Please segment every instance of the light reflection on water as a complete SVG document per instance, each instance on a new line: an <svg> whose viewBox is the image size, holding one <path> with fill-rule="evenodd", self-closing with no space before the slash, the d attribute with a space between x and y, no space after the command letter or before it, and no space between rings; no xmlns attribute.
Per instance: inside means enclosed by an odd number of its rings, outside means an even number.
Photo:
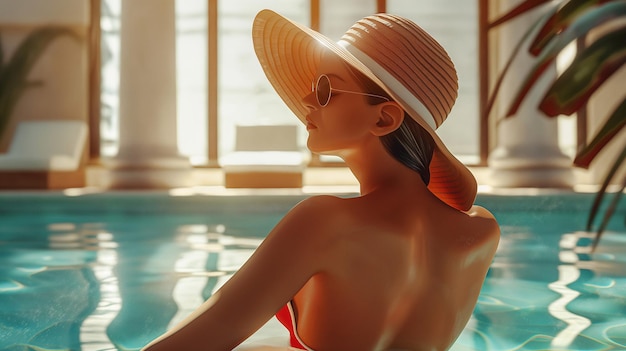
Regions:
<svg viewBox="0 0 626 351"><path fill-rule="evenodd" d="M580 276L580 270L574 265L578 260L578 256L572 249L576 248L577 236L570 234L564 234L560 242L559 260L563 263L557 266L559 277L557 281L548 284L549 289L562 295L548 306L548 310L551 315L567 324L567 327L557 333L550 345L557 348L563 348L571 345L581 332L588 328L592 324L589 319L571 312L567 310L567 305L579 296L581 293L567 286L577 281Z"/></svg>
<svg viewBox="0 0 626 351"><path fill-rule="evenodd" d="M250 255L281 216L301 198L297 196L271 197L204 197L174 198L152 193L144 196L99 195L71 198L0 195L0 350L15 350L30 346L45 349L76 350L137 349L191 312L232 275ZM557 211L550 201L565 203L572 199L532 200L553 211L534 210L511 199L482 197L483 205L491 209L502 225L502 240L472 319L452 350L626 350L626 240L621 222L614 222L595 254L588 251L589 235L579 231L581 213ZM270 325L255 336L257 341L285 334L277 325Z"/></svg>

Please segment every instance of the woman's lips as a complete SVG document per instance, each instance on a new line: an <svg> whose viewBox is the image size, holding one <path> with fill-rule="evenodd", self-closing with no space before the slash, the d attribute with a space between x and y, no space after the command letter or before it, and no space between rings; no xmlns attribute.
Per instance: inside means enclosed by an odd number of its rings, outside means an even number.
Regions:
<svg viewBox="0 0 626 351"><path fill-rule="evenodd" d="M308 118L306 121L306 129L308 130L317 129L317 126L312 123Z"/></svg>

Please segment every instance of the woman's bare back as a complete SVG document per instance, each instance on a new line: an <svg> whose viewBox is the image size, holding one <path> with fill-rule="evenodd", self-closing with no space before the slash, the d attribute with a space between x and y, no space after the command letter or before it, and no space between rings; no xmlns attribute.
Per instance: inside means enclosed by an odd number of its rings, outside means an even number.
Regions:
<svg viewBox="0 0 626 351"><path fill-rule="evenodd" d="M488 211L475 207L467 214L451 208L427 193L414 203L399 195L387 192L381 196L375 194L353 199L326 198L320 201L320 229L329 240L328 250L320 254L326 268L313 276L294 298L298 319L298 334L313 349L382 349L447 349L462 330L470 316L498 242L498 226Z"/></svg>

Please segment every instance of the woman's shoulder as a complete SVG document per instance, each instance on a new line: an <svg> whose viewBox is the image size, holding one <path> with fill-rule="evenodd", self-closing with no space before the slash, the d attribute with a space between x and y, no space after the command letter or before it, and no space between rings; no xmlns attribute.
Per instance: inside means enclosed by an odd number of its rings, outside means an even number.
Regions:
<svg viewBox="0 0 626 351"><path fill-rule="evenodd" d="M469 210L464 213L465 220L461 220L457 223L462 243L462 247L468 248L473 247L488 247L495 252L500 236L500 228L495 217L490 211L483 207L474 204Z"/></svg>
<svg viewBox="0 0 626 351"><path fill-rule="evenodd" d="M343 197L332 195L316 195L307 198L298 203L290 212L295 212L300 215L307 215L316 214L330 216L331 218L341 214L346 214L355 208L355 206L358 202L359 197L354 198L350 197Z"/></svg>
<svg viewBox="0 0 626 351"><path fill-rule="evenodd" d="M490 211L483 207L478 205L473 205L466 213L471 217L477 218L481 218L490 219L495 221L495 217Z"/></svg>
<svg viewBox="0 0 626 351"><path fill-rule="evenodd" d="M304 208L308 210L315 209L325 209L329 206L333 207L340 206L345 203L346 199L338 196L332 195L315 195L307 198L303 200L296 205L296 208Z"/></svg>
<svg viewBox="0 0 626 351"><path fill-rule="evenodd" d="M494 215L488 210L482 206L474 205L470 209L467 214L471 220L477 227L482 228L486 235L493 236L500 234L500 229L496 219Z"/></svg>
<svg viewBox="0 0 626 351"><path fill-rule="evenodd" d="M317 238L314 240L337 239L336 234L344 232L346 228L353 226L363 220L363 215L359 208L359 197L343 197L331 195L315 195L300 202L289 211L282 221L286 222L300 228L297 235L303 235L312 234Z"/></svg>
<svg viewBox="0 0 626 351"><path fill-rule="evenodd" d="M327 229L337 223L336 220L340 214L345 214L348 207L346 204L346 199L330 195L315 195L307 198L301 201L292 208L283 218L283 222L292 223L308 231L315 231Z"/></svg>
<svg viewBox="0 0 626 351"><path fill-rule="evenodd" d="M460 211L446 206L442 210L439 206L440 211L430 211L428 218L430 224L429 228L439 234L432 238L450 249L456 248L462 251L473 250L479 247L495 247L499 241L500 233L500 229L495 217L490 211L483 207L475 205L466 211ZM455 249L450 252L457 252Z"/></svg>

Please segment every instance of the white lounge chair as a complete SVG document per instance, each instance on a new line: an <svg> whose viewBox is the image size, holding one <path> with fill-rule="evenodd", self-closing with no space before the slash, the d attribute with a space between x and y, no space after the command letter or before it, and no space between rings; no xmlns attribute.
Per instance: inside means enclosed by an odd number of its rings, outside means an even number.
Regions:
<svg viewBox="0 0 626 351"><path fill-rule="evenodd" d="M6 154L0 154L0 189L59 189L85 186L84 152L87 138L87 127L85 122L73 120L51 120L49 121L25 121L18 124Z"/></svg>
<svg viewBox="0 0 626 351"><path fill-rule="evenodd" d="M233 152L223 156L220 160L225 176L225 187L230 188L298 188L303 186L303 172L310 158L308 151L303 151L298 144L298 131L296 125L237 125L236 129L235 148Z"/></svg>

